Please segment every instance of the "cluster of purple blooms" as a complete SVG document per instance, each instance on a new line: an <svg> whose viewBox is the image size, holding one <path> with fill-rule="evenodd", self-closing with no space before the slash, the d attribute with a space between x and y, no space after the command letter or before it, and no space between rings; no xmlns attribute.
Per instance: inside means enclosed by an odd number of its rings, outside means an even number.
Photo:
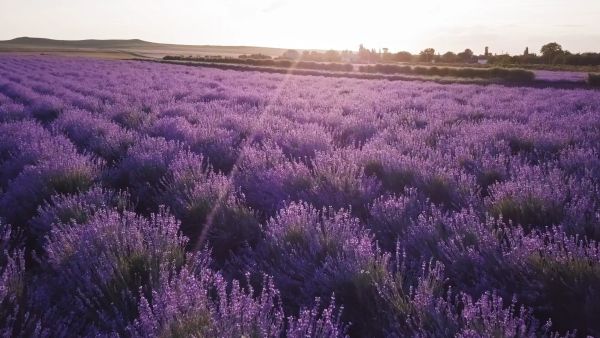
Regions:
<svg viewBox="0 0 600 338"><path fill-rule="evenodd" d="M364 80L242 72L150 63L6 55L0 58L0 336L244 337L527 337L600 336L600 96L597 91Z"/></svg>

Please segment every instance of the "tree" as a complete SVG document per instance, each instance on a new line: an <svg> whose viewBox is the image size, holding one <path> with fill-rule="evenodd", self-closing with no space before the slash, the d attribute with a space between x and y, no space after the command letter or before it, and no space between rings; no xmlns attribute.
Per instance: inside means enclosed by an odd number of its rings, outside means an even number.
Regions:
<svg viewBox="0 0 600 338"><path fill-rule="evenodd" d="M542 47L540 51L544 59L547 63L553 63L557 57L563 54L562 46L556 42L552 42L547 44L543 46Z"/></svg>
<svg viewBox="0 0 600 338"><path fill-rule="evenodd" d="M465 49L465 50L457 55L460 60L464 62L469 63L473 61L473 57L474 55L473 51L469 49Z"/></svg>
<svg viewBox="0 0 600 338"><path fill-rule="evenodd" d="M329 50L324 54L325 61L332 62L339 62L341 61L341 57L340 53L334 50Z"/></svg>
<svg viewBox="0 0 600 338"><path fill-rule="evenodd" d="M456 54L450 51L447 52L441 56L441 61L444 62L448 63L452 63L456 62L456 58L457 58Z"/></svg>
<svg viewBox="0 0 600 338"><path fill-rule="evenodd" d="M401 51L394 54L393 58L395 61L402 62L408 62L412 61L412 54L409 52L405 51Z"/></svg>
<svg viewBox="0 0 600 338"><path fill-rule="evenodd" d="M370 49L366 48L361 44L359 47L358 56L358 60L361 62L378 62L381 60L381 56L374 48Z"/></svg>
<svg viewBox="0 0 600 338"><path fill-rule="evenodd" d="M343 50L340 54L340 56L344 62L350 62L354 61L355 57L353 52L349 50Z"/></svg>
<svg viewBox="0 0 600 338"><path fill-rule="evenodd" d="M358 53L358 57L359 61L364 62L368 62L370 58L370 51L361 44L360 44Z"/></svg>
<svg viewBox="0 0 600 338"><path fill-rule="evenodd" d="M282 56L283 58L288 59L294 60L299 58L300 57L300 53L297 51L292 49L288 49L290 50L285 51Z"/></svg>
<svg viewBox="0 0 600 338"><path fill-rule="evenodd" d="M430 62L434 59L435 55L435 49L431 48L426 48L426 49L422 51L419 53L419 57L420 61L426 62Z"/></svg>

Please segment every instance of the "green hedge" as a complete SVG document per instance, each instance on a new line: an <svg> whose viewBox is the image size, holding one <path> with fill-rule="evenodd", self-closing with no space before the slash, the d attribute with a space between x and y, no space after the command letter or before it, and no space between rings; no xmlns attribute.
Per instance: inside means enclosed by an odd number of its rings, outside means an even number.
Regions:
<svg viewBox="0 0 600 338"><path fill-rule="evenodd" d="M246 58L242 59L236 58L199 57L166 56L162 59L169 61L184 61L205 62L214 63L239 64L253 66L275 67L282 68L288 68L309 69L329 71L337 71L350 72L354 70L352 64L340 63L327 63L307 61L300 61L296 62L288 60L256 59Z"/></svg>
<svg viewBox="0 0 600 338"><path fill-rule="evenodd" d="M520 69L490 68L476 68L440 67L425 67L419 66L413 67L409 66L382 64L360 66L358 71L368 73L401 74L436 76L447 77L470 78L500 79L517 82L525 82L535 80L535 74L531 71Z"/></svg>
<svg viewBox="0 0 600 338"><path fill-rule="evenodd" d="M513 82L528 82L535 79L535 74L531 71L520 69L495 68L443 67L437 67L411 66L388 64L376 64L359 66L359 72L363 73L398 74L463 78L500 79ZM344 63L329 63L306 61L301 61L262 59L254 59L248 58L244 59L234 58L166 56L163 59L167 61L186 61L243 65L254 66L316 70L342 72L351 72L355 70L352 64Z"/></svg>
<svg viewBox="0 0 600 338"><path fill-rule="evenodd" d="M588 84L595 87L600 87L600 73L589 73L588 76Z"/></svg>

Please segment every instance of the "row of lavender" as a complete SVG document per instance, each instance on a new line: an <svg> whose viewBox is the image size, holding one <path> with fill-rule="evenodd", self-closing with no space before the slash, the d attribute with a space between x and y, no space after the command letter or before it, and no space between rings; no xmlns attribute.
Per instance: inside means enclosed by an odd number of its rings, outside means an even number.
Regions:
<svg viewBox="0 0 600 338"><path fill-rule="evenodd" d="M351 80L214 70L145 63L33 57L1 57L0 62L0 284L0 325L3 335L243 336L491 336L600 335L600 125L600 94L591 91Z"/></svg>

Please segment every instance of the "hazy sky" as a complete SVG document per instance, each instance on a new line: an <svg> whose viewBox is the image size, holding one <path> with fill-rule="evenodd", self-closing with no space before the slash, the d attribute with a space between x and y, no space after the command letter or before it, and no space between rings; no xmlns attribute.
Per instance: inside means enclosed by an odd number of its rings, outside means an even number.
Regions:
<svg viewBox="0 0 600 338"><path fill-rule="evenodd" d="M20 36L45 37L58 39L115 38L137 38L157 42L192 44L247 45L293 48L356 49L361 42L370 48L388 47L391 51L405 50L416 52L427 47L433 47L440 52L463 50L468 47L481 54L487 44L494 53L503 52L522 53L526 45L536 52L544 42L556 41L572 52L600 51L600 0L511 0L495 1L473 0L370 0L366 1L334 0L256 0L252 1L234 0L97 0L0 0L0 41Z"/></svg>

